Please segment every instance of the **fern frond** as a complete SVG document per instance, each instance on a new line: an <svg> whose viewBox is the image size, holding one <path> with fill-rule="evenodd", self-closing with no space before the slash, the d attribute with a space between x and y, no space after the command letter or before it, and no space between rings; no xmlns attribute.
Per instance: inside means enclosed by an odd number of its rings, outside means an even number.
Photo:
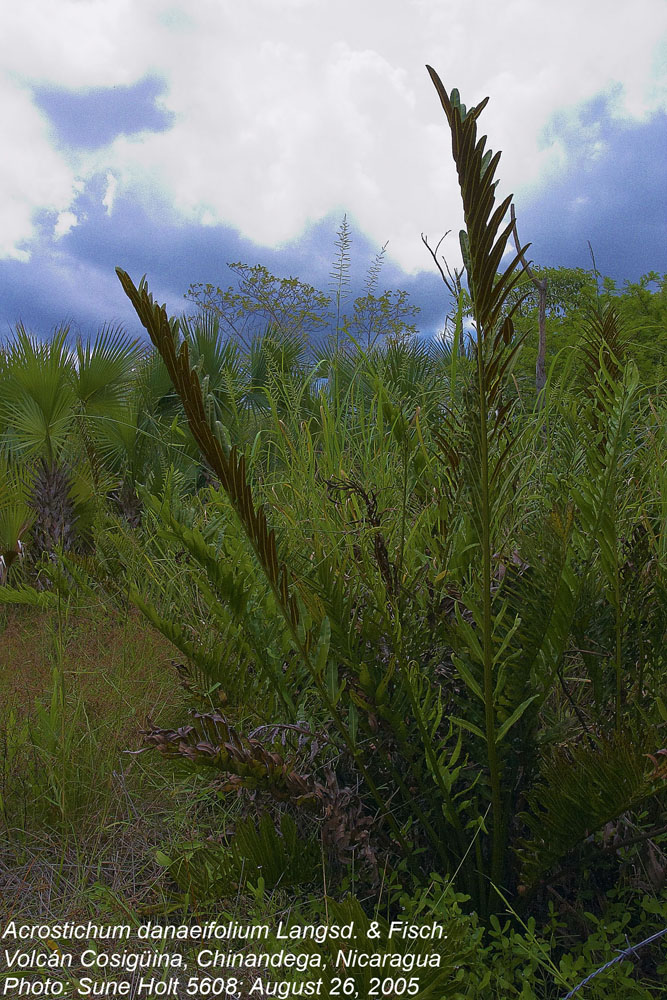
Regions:
<svg viewBox="0 0 667 1000"><path fill-rule="evenodd" d="M636 742L624 736L615 736L594 746L584 743L558 750L544 763L538 783L528 795L529 811L520 816L529 827L530 835L517 850L526 884L532 884L547 872L555 868L570 852L607 823L636 808L667 785L667 763L664 757L658 766L648 752L648 745L637 746Z"/></svg>
<svg viewBox="0 0 667 1000"><path fill-rule="evenodd" d="M535 721L541 702L550 690L555 668L544 660L547 638L561 612L559 602L563 586L571 582L571 539L573 527L573 511L571 507L564 510L554 507L547 515L526 526L519 536L516 549L501 556L498 572L502 577L498 595L508 604L508 611L495 630L496 641L505 647L496 682L499 720L504 722L532 692L539 695L519 728L520 735L526 735ZM569 622L563 625L569 634Z"/></svg>
<svg viewBox="0 0 667 1000"><path fill-rule="evenodd" d="M26 584L21 584L17 586L0 586L0 604L11 604L35 607L42 609L52 609L58 606L58 595L52 591L46 590L38 590Z"/></svg>
<svg viewBox="0 0 667 1000"><path fill-rule="evenodd" d="M141 321L162 357L175 389L182 401L190 429L201 452L226 491L260 562L286 613L295 628L299 618L296 599L290 591L288 569L284 563L279 563L274 532L268 528L266 516L262 506L256 509L246 475L245 457L233 447L227 455L212 426L197 371L190 366L188 341L183 339L177 352L176 337L178 326L170 323L165 308L155 303L144 282L137 289L126 272L117 267L117 274Z"/></svg>
<svg viewBox="0 0 667 1000"><path fill-rule="evenodd" d="M197 574L192 581L205 602L212 631L217 632L218 662L236 662L235 674L238 681L252 658L282 703L292 721L296 721L296 709L288 681L293 679L284 675L273 655L274 649L284 644L286 630L277 631L275 616L266 613L266 587L262 594L256 580L252 579L251 566L245 565L242 552L229 553L230 543L223 547L219 537L216 545L206 541L200 529L183 522L165 503L154 497L146 497L146 504L162 525L160 535L184 548L204 574ZM222 676L219 667L213 670L217 658L202 658L201 653L197 663L214 680L227 684L231 678ZM182 630L171 622L170 629L176 628L174 644L186 654L190 655L182 645ZM166 635L164 629L169 623L164 618L162 627L149 615L150 620ZM130 598L140 607L135 592ZM216 536L209 524L208 535ZM227 655L236 647L236 655Z"/></svg>
<svg viewBox="0 0 667 1000"><path fill-rule="evenodd" d="M328 766L324 771L324 782L299 767L299 762L267 742L263 743L256 735L242 735L221 713L195 713L195 723L175 730L152 728L144 733L145 741L165 755L214 768L228 775L222 790L237 791L243 788L268 792L277 802L287 803L321 816L323 837L343 860L349 860L352 850L356 850L372 864L374 859L368 836L374 823L354 789L340 786L334 773Z"/></svg>
<svg viewBox="0 0 667 1000"><path fill-rule="evenodd" d="M436 71L426 66L446 115L451 134L452 152L458 175L466 228L460 235L461 251L468 278L475 329L476 373L463 388L462 413L466 432L461 449L461 475L465 483L468 510L482 572L475 575L464 596L468 618L459 614L456 666L472 694L471 703L476 710L480 700L483 708L483 729L468 720L468 727L481 736L485 744L490 780L493 830L492 839L491 883L502 882L506 851L507 821L503 810L501 783L500 734L506 732L508 719L498 725L497 676L506 643L497 633L507 607L493 598L492 554L504 548L504 518L512 499L509 474L517 441L510 418L513 402L502 399L504 386L523 339L514 337L512 316L519 303L509 306L508 297L523 275L526 246L520 249L500 275L498 270L514 226L513 219L501 230L501 225L511 203L511 195L496 206L494 178L501 154L485 152L486 137L477 140L477 121L489 98L467 111L455 90L449 98ZM509 719L514 722L529 702L516 707Z"/></svg>
<svg viewBox="0 0 667 1000"><path fill-rule="evenodd" d="M477 120L488 102L486 98L470 110L450 99L436 71L426 66L439 97L450 127L452 139L452 152L459 178L466 229L462 242L464 258L468 258L468 278L478 329L489 331L496 326L509 293L523 277L522 256L531 244L526 244L513 258L502 274L498 276L498 269L513 228L511 221L499 234L501 223L509 208L511 196L507 197L499 206L495 206L495 174L501 154L485 152L486 136L477 141ZM511 318L508 326L504 327L502 335L511 338Z"/></svg>

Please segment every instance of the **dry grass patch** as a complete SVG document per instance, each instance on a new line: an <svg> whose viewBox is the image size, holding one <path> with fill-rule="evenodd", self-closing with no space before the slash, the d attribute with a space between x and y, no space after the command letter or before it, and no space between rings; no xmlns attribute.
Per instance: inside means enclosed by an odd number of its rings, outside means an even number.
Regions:
<svg viewBox="0 0 667 1000"><path fill-rule="evenodd" d="M170 662L174 655L173 647L143 620L138 612L132 610L125 619L98 607L74 611L67 616L62 629L62 667L69 692L81 696L89 716L97 724L112 723L114 733L137 740L140 729L147 719L163 719L182 706L176 675ZM58 657L58 621L55 612L42 612L32 608L9 607L1 614L5 621L0 626L0 702L3 706L2 716L12 707L19 717L31 717L36 697L42 700L49 698L52 685L52 671Z"/></svg>

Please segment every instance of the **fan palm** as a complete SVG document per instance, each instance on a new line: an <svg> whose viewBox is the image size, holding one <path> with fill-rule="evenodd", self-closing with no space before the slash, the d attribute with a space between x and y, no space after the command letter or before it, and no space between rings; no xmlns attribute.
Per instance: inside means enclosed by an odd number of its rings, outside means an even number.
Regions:
<svg viewBox="0 0 667 1000"><path fill-rule="evenodd" d="M32 464L32 482L30 505L34 513L33 540L36 554L53 553L59 548L70 549L73 543L75 515L71 487L71 467L64 458L75 417L74 367L72 355L67 346L68 327L59 327L49 341L41 342L29 335L23 326L19 326L8 348L3 378L1 407L6 425L6 435L9 448L19 458Z"/></svg>
<svg viewBox="0 0 667 1000"><path fill-rule="evenodd" d="M0 584L4 583L12 565L23 553L22 536L31 525L33 517L28 501L28 491L25 481L20 472L10 463L6 454L0 453Z"/></svg>
<svg viewBox="0 0 667 1000"><path fill-rule="evenodd" d="M33 514L32 543L35 562L45 554L52 558L59 549L70 551L81 539L81 527L92 504L95 484L104 472L98 461L96 445L102 424L118 415L129 390L131 376L143 354L139 342L129 340L119 329L105 328L89 343L78 340L73 351L68 344L69 328L61 325L47 341L40 341L19 325L6 351L2 372L2 397L0 403L0 416L5 427L5 448L13 460L25 462L31 470L29 504Z"/></svg>

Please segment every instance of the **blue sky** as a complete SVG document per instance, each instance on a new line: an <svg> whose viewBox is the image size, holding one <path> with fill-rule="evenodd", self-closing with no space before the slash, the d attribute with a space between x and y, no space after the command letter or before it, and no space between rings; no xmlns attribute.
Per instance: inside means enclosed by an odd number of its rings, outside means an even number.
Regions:
<svg viewBox="0 0 667 1000"><path fill-rule="evenodd" d="M25 0L3 11L4 44L0 58L0 115L4 136L0 168L0 339L20 320L42 337L63 321L87 335L108 321L139 329L113 271L120 264L136 279L146 272L152 291L176 313L188 307L182 296L191 282L233 283L227 262L261 263L278 276L297 276L326 292L335 255L335 235L345 212L352 231L352 290L358 292L376 253L388 241L380 288L404 288L422 311L417 324L428 334L440 329L449 304L444 287L419 236L424 231L434 244L446 230L453 230L441 247L451 266L460 264L456 236L462 220L445 119L424 66L433 64L447 88L458 87L467 105L491 97L480 124L493 149L502 149L499 194L514 192L521 239L532 243L530 255L537 264L590 267L589 240L599 269L619 282L666 269L667 12L661 0L587 0L510 0L502 5L486 0L337 0L189 0L188 5L152 0Z"/></svg>

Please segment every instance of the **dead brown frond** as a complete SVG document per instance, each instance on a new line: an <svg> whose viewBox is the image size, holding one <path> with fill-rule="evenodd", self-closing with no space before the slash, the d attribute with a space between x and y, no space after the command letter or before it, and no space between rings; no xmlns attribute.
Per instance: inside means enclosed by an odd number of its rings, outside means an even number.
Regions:
<svg viewBox="0 0 667 1000"><path fill-rule="evenodd" d="M324 844L333 850L339 861L348 862L352 854L374 867L376 858L369 839L374 821L355 789L340 785L337 775L329 765L323 768L324 781L316 779L295 757L276 749L276 733L273 727L263 727L267 742L260 741L258 729L250 735L241 734L221 713L194 713L194 723L174 729L151 728L143 733L145 741L167 757L183 759L214 768L226 774L221 791L239 792L243 789L268 792L273 799L319 815L322 821L322 835ZM301 734L316 737L302 729Z"/></svg>

